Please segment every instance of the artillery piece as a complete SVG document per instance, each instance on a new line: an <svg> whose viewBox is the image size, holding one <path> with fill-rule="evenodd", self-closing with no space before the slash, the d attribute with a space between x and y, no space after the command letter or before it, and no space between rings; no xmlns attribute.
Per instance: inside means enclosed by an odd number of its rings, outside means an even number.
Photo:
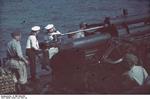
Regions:
<svg viewBox="0 0 150 99"><path fill-rule="evenodd" d="M73 33L84 32L90 31L92 35L88 35L82 38L74 39L68 38L61 42L57 42L60 52L53 57L51 61L53 79L52 84L56 88L58 93L63 93L61 92L68 93L123 93L124 91L118 85L119 80L119 76L124 70L123 66L120 66L119 59L126 54L126 49L130 48L134 48L136 54L140 60L139 64L147 66L145 57L149 53L150 43L150 14L142 14L144 15L124 16L115 19L107 18L102 23L90 24L86 24L86 29L77 31L64 34L65 36L70 37ZM146 67L149 72L150 68Z"/></svg>

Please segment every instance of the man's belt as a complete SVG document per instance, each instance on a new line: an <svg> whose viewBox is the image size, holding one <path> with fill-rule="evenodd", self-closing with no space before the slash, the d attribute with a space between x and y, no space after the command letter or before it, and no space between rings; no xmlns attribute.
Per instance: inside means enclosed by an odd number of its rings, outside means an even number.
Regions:
<svg viewBox="0 0 150 99"><path fill-rule="evenodd" d="M11 57L7 59L9 60L13 59L14 60L21 61L21 59L16 57Z"/></svg>

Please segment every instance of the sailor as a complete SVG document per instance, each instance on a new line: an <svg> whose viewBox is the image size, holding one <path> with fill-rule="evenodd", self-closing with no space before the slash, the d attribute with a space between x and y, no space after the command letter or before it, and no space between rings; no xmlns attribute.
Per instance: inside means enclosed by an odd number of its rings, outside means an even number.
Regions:
<svg viewBox="0 0 150 99"><path fill-rule="evenodd" d="M73 35L73 39L76 39L85 37L85 34L84 29L86 29L86 23L81 23L80 25L80 29L81 31L76 33Z"/></svg>
<svg viewBox="0 0 150 99"><path fill-rule="evenodd" d="M30 29L32 30L27 40L26 50L26 54L28 57L30 65L30 68L31 80L35 81L37 79L36 76L36 57L41 51L41 49L39 47L39 43L37 39L37 36L40 31L40 27L39 26L35 26Z"/></svg>
<svg viewBox="0 0 150 99"><path fill-rule="evenodd" d="M45 41L49 42L54 41L55 42L59 42L59 37L60 37L62 33L61 33L57 30L56 29L53 24L49 24L44 28L47 30L47 34L44 39Z"/></svg>
<svg viewBox="0 0 150 99"><path fill-rule="evenodd" d="M13 32L11 35L13 39L8 43L7 48L7 55L8 61L7 61L5 66L11 70L15 70L17 73L15 74L19 74L18 81L16 80L18 79L14 79L16 82L17 83L21 85L23 89L22 89L23 91L25 87L27 82L27 72L26 65L28 65L28 61L27 60L23 55L21 46L20 41L21 37L21 33L17 31L18 32Z"/></svg>
<svg viewBox="0 0 150 99"><path fill-rule="evenodd" d="M55 42L59 42L60 40L58 37L62 34L60 32L56 30L53 24L50 24L45 27L45 28L47 31L47 36L46 34L44 40L43 44L44 48L42 49L43 55L42 65L42 69L48 71L50 70L50 61L54 55L58 53L58 47L55 45L59 44Z"/></svg>

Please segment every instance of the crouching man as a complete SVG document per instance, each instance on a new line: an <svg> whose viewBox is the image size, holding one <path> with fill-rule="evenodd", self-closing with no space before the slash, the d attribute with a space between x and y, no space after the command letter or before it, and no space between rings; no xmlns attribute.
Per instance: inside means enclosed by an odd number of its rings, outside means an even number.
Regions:
<svg viewBox="0 0 150 99"><path fill-rule="evenodd" d="M143 93L147 91L145 90L148 90L143 87L145 83L148 78L148 74L145 68L142 66L137 65L139 60L138 57L131 53L127 53L129 54L126 54L124 59L126 63L127 63L125 67L127 70L124 74L123 72L123 77L122 82L123 80L124 89L128 89L130 90L126 93Z"/></svg>
<svg viewBox="0 0 150 99"><path fill-rule="evenodd" d="M27 71L26 66L28 63L28 62L23 55L21 46L20 41L21 37L21 33L19 32L13 32L11 35L13 39L8 43L7 48L7 54L8 62L7 60L6 65L8 69L17 71L18 75L18 80L17 78L16 83L19 83L17 84L21 85L21 91L23 91L25 89L27 81Z"/></svg>

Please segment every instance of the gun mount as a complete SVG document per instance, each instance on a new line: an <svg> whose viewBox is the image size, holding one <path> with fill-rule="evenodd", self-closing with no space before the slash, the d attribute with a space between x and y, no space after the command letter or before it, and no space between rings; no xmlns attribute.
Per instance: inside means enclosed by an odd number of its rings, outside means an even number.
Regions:
<svg viewBox="0 0 150 99"><path fill-rule="evenodd" d="M124 70L123 63L122 66L118 66L118 63L115 63L116 66L112 66L115 65L110 63L116 60L120 59L126 52L124 51L130 47L136 48L135 52L142 62L141 63L145 62L146 61L142 59L147 53L150 47L150 14L142 14L144 15L132 16L125 16L118 18L113 19L109 18L106 18L104 22L96 24L86 24L86 29L73 32L64 34L62 37L67 36L65 37L69 37L67 39L61 40L63 42L57 42L60 52L53 57L51 61L51 65L53 70L53 86L54 86L60 91L65 93L67 93L69 89L69 93L86 93L90 92L97 93L123 93L126 91L120 88L122 87L117 87L119 86L118 82L120 81L119 76ZM74 39L70 38L70 35L74 34L80 32L86 33L89 34L82 38ZM103 62L103 58L105 57L106 59L106 56L110 58L111 57L111 62L105 62ZM150 71L150 67L146 67L148 71ZM114 83L113 87L112 83ZM89 33L86 32L88 31ZM127 45L128 47L125 46Z"/></svg>

